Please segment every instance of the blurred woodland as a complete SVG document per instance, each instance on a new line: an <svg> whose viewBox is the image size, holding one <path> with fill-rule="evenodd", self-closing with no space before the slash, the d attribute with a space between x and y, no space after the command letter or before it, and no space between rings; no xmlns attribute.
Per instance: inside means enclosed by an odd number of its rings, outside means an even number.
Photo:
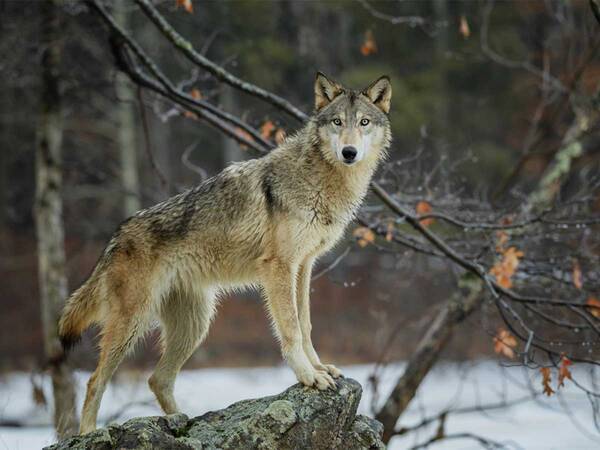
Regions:
<svg viewBox="0 0 600 450"><path fill-rule="evenodd" d="M483 1L270 1L134 0L130 1L59 1L57 36L61 57L56 67L62 119L61 159L65 265L69 293L86 278L117 225L131 214L197 184L232 162L255 157L301 127L303 116L236 85L203 64L204 58L240 79L279 96L307 115L313 108L313 79L317 69L350 86L361 88L383 73L391 76L393 143L389 159L377 176L377 183L344 241L315 267L312 298L313 340L323 358L338 363L385 362L417 358L424 364L413 369L423 377L439 357L455 360L498 357L565 375L569 364L595 364L599 355L600 315L599 226L600 218L600 24L595 0L503 2ZM35 212L36 186L36 147L44 86L45 2L0 0L0 274L0 370L39 370L46 365L39 286ZM250 292L225 297L208 338L186 367L277 364L281 358L258 294ZM92 369L96 356L92 331L70 359L76 367ZM154 334L125 364L142 368L159 358ZM207 103L234 116L260 135L231 122L227 129L206 119ZM198 60L175 37L150 18L154 11L194 47ZM156 73L136 49L138 45L158 69ZM398 391L394 406L411 401Z"/></svg>

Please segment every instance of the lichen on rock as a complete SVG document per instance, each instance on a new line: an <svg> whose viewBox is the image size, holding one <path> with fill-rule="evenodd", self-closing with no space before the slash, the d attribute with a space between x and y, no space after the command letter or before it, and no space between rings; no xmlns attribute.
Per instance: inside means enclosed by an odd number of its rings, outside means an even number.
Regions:
<svg viewBox="0 0 600 450"><path fill-rule="evenodd" d="M46 448L50 450L83 449L101 450L110 449L268 449L334 449L353 450L386 448L381 440L383 429L380 423L370 418L356 414L362 391L360 384L352 379L339 379L337 390L320 391L297 384L278 395L241 401L222 410L210 412L191 419L183 414L136 418L119 425L112 425L82 436L76 436Z"/></svg>

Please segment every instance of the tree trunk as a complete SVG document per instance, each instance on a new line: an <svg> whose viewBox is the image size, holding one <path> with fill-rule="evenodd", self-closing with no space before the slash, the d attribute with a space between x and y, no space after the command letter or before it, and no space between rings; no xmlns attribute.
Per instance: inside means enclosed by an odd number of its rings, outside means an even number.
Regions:
<svg viewBox="0 0 600 450"><path fill-rule="evenodd" d="M12 98L12 90L6 87L0 90L0 120L6 125L1 127L0 142L0 148L8 149L11 144L11 133L10 126L6 126L9 113L13 105ZM0 228L4 228L6 224L7 212L9 210L7 190L8 184L8 167L9 165L8 150L0 151Z"/></svg>
<svg viewBox="0 0 600 450"><path fill-rule="evenodd" d="M397 382L392 392L381 409L376 415L376 419L384 425L383 442L388 443L394 433L396 422L414 397L419 386L449 341L456 326L466 319L469 315L479 307L483 299L482 290L484 282L468 273L461 277L458 289L447 302L427 331L416 350L411 357L404 372Z"/></svg>
<svg viewBox="0 0 600 450"><path fill-rule="evenodd" d="M116 72L115 88L118 101L117 106L118 133L117 137L119 149L121 172L121 181L124 192L123 203L123 212L125 218L131 216L141 208L140 199L140 191L137 156L135 117L134 107L135 103L135 94L129 82L127 75L120 71ZM118 1L115 4L115 19L124 29L128 28L129 21L128 2Z"/></svg>
<svg viewBox="0 0 600 450"><path fill-rule="evenodd" d="M222 136L223 159L223 167L233 162L243 161L245 155L239 144L232 139L225 135ZM221 91L220 102L224 110L237 115L237 107L236 94L235 90L231 87L223 84L221 87Z"/></svg>
<svg viewBox="0 0 600 450"><path fill-rule="evenodd" d="M65 273L64 232L62 218L62 200L61 196L62 180L61 166L62 120L60 85L61 34L60 13L60 0L49 0L42 3L42 53L41 112L37 131L36 154L36 190L35 211L38 251L38 264L42 322L44 337L44 349L52 380L54 403L54 422L58 437L61 439L75 433L78 426L75 405L75 393L73 376L63 357L63 353L58 337L57 325L63 304L67 296L67 283Z"/></svg>
<svg viewBox="0 0 600 450"><path fill-rule="evenodd" d="M447 76L447 71L448 65L447 60L447 56L450 38L450 27L440 27L438 31L438 36L433 40L435 63L437 67L438 87L438 94L436 100L436 118L435 123L439 128L438 134L443 135L447 135L451 121L450 109L451 105L450 97L453 91L448 87ZM434 0L432 5L435 21L441 23L451 23L448 11L448 4L447 0Z"/></svg>

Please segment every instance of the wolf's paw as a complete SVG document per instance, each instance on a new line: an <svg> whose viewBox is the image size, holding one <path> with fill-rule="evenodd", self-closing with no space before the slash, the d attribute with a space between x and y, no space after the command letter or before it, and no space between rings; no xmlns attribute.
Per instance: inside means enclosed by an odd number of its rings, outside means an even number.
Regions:
<svg viewBox="0 0 600 450"><path fill-rule="evenodd" d="M331 389L336 390L337 386L334 380L330 374L326 372L321 371L317 371L315 378L314 386L320 390Z"/></svg>
<svg viewBox="0 0 600 450"><path fill-rule="evenodd" d="M308 371L302 373L297 376L299 382L305 385L310 387L314 387L320 390L333 389L333 390L337 389L336 383L331 376L327 372L318 370L314 370Z"/></svg>
<svg viewBox="0 0 600 450"><path fill-rule="evenodd" d="M331 377L335 378L339 378L343 376L343 373L335 366L331 364L321 364L315 367L318 371L322 371L328 373Z"/></svg>

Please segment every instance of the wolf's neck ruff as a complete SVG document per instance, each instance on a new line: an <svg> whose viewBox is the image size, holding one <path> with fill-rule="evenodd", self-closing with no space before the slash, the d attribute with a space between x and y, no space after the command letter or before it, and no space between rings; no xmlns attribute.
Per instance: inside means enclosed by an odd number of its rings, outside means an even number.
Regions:
<svg viewBox="0 0 600 450"><path fill-rule="evenodd" d="M324 141L319 134L319 129L315 121L311 121L295 135L291 137L281 146L262 159L265 170L263 188L266 202L272 212L277 206L287 213L296 214L306 213L307 226L319 224L344 226L351 220L367 191L369 182L378 164L385 155L383 151L374 152L362 161L352 166L348 166L335 159L334 152L329 143Z"/></svg>

